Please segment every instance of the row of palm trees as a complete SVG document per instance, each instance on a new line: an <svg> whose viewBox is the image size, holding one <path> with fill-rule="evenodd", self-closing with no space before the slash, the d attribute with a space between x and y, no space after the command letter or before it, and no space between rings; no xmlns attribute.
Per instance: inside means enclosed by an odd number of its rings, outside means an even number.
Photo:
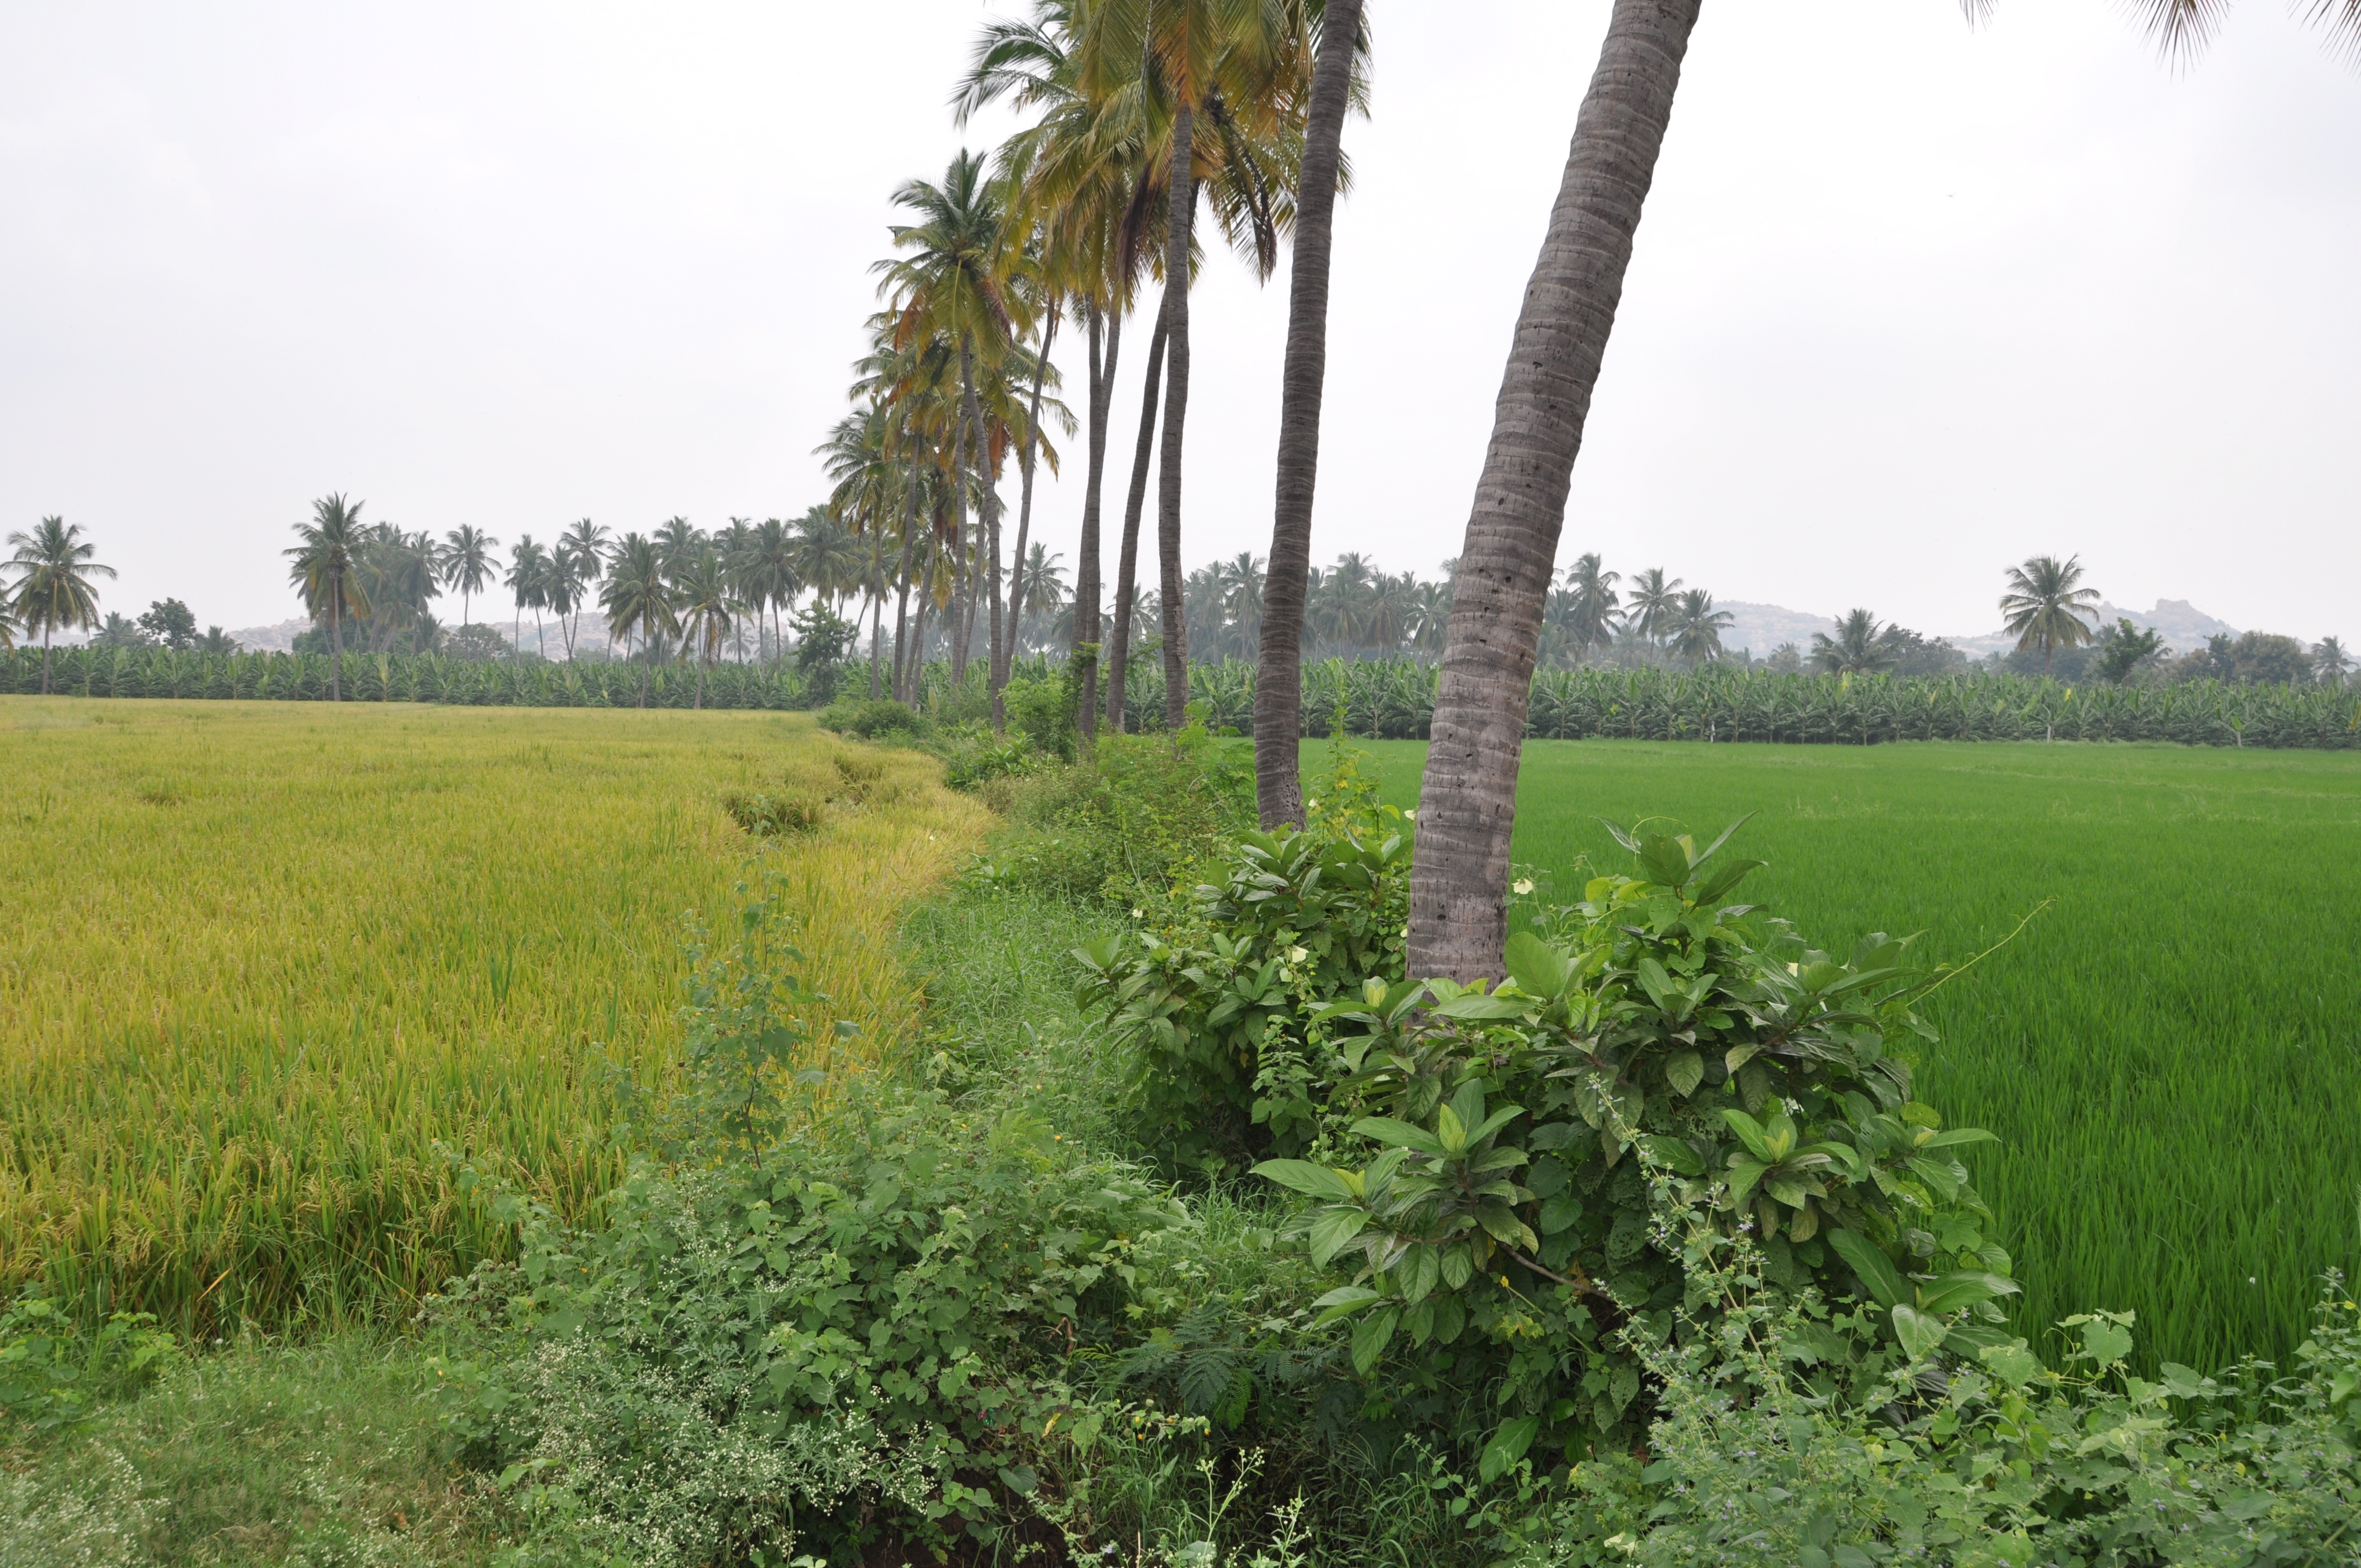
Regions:
<svg viewBox="0 0 2361 1568"><path fill-rule="evenodd" d="M647 658L697 658L706 666L730 646L743 656L750 630L759 653L785 651L781 617L807 593L830 608L864 590L883 599L875 565L829 508L815 508L797 521L732 519L727 528L708 533L677 516L647 533L627 532L619 539L586 517L544 545L527 533L511 545L504 572L497 554L500 541L467 524L453 529L442 539L362 521L363 503L334 493L316 501L290 550L291 579L339 658L350 627L358 645L383 652L406 634L413 652L433 648L438 630L425 606L444 591L460 594L464 627L472 598L497 583L509 590L516 611L510 646L522 652L522 620L528 610L535 619L537 651L547 656L547 613L555 620L567 659L577 656L582 613L598 609L609 636ZM332 699L341 700L341 681L332 665Z"/></svg>
<svg viewBox="0 0 2361 1568"><path fill-rule="evenodd" d="M914 695L922 650L941 639L957 677L983 656L995 718L1013 658L1050 610L1030 532L1036 475L1060 461L1051 436L1082 434L1087 466L1078 563L1061 619L1069 647L1107 645L1086 678L1085 732L1096 728L1099 669L1106 671L1105 712L1119 724L1130 651L1148 638L1140 611L1153 609L1177 725L1191 644L1181 560L1182 458L1191 382L1190 280L1215 235L1267 280L1284 232L1296 230L1298 284L1342 174L1332 126L1362 93L1347 65L1367 56L1355 0L1171 0L1149 8L1120 0L1036 0L1027 16L989 22L952 101L959 123L995 102L1017 107L1027 123L990 156L961 151L939 181L911 181L894 198L909 220L892 227L893 254L877 263L882 303L851 390L855 408L827 444L836 515L893 565L893 692ZM1148 328L1141 416L1110 586L1101 571L1112 399L1127 326ZM1082 415L1066 406L1050 353L1068 326L1086 350ZM1139 559L1151 473L1158 531L1152 579ZM1012 468L1018 482L1013 553L1006 549L1001 483ZM1327 115L1315 107L1315 60L1333 60ZM883 604L872 606L872 654L883 645ZM1161 291L1150 314L1144 297L1150 282Z"/></svg>

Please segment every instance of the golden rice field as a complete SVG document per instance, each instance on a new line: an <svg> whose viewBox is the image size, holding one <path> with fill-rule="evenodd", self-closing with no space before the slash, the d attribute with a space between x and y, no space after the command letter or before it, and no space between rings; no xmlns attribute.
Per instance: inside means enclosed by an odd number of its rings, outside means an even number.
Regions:
<svg viewBox="0 0 2361 1568"><path fill-rule="evenodd" d="M726 790L840 785L840 743L798 714L101 701L0 697L0 821L8 845L0 938L0 1292L38 1277L194 1328L241 1319L274 1327L346 1321L429 1290L499 1243L482 1201L455 1185L454 1150L569 1213L594 1199L621 1168L609 1130L619 1077L659 1079L678 1039L684 913L725 914L752 859L782 876L830 1010L862 1027L847 1050L873 1054L914 1021L916 1000L888 939L899 909L981 840L983 808L941 788L928 760L867 751L886 771L809 838L755 843L719 806Z"/></svg>

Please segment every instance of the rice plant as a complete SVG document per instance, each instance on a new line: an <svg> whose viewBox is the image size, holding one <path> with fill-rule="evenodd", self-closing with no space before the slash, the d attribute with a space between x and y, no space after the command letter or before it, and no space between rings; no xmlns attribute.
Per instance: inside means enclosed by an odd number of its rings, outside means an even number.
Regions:
<svg viewBox="0 0 2361 1568"><path fill-rule="evenodd" d="M174 1325L338 1323L390 1310L502 1246L510 1231L461 1181L461 1160L499 1175L562 1212L579 1213L623 1168L614 1127L639 1091L661 1084L676 1050L684 912L721 913L750 871L781 876L812 971L834 999L813 1037L840 1016L862 1025L849 1049L865 1060L909 1027L918 1003L887 939L902 905L978 841L983 812L939 787L925 758L853 751L796 715L14 699L0 705L0 821L10 829L9 894L0 916L0 1294L34 1278L97 1305L156 1311ZM757 789L829 802L815 833L756 839L730 819L722 797Z"/></svg>
<svg viewBox="0 0 2361 1568"><path fill-rule="evenodd" d="M1927 1010L1944 1036L1918 1080L1949 1119L1993 1129L2005 1141L1974 1158L1977 1185L1997 1210L2026 1286L2016 1321L2037 1342L2049 1322L2090 1308L2136 1309L2145 1356L2211 1368L2248 1352L2284 1356L2301 1341L2323 1269L2361 1266L2361 1036L2351 1013L2361 978L2361 757L2136 746L1714 747L1533 741L1524 749L1514 857L1576 897L1584 869L1628 863L1597 819L1666 816L1708 832L1753 812L1737 844L1769 865L1747 893L1833 947L1872 931L1923 932L1922 955L1960 963L1993 946L2038 909L2021 935L1934 996ZM1415 799L1423 746L1372 744L1391 801Z"/></svg>

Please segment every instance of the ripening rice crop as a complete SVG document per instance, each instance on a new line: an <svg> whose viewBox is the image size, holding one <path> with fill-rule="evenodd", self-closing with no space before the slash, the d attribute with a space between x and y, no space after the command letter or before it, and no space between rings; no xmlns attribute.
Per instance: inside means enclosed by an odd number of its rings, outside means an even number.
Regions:
<svg viewBox="0 0 2361 1568"><path fill-rule="evenodd" d="M839 1016L862 1026L845 1052L871 1055L914 1019L916 1001L887 939L901 906L977 840L981 809L940 788L930 762L909 753L863 752L851 783L834 761L851 750L798 715L0 698L0 817L9 846L0 960L0 1292L35 1277L195 1326L243 1317L275 1327L396 1308L499 1244L484 1203L454 1181L463 1157L564 1212L579 1212L620 1170L612 1130L620 1087L659 1083L677 1045L684 913L725 917L749 869L783 876L813 978L833 999L812 1021L818 1040ZM750 839L724 809L726 795L763 792L834 801L811 834Z"/></svg>
<svg viewBox="0 0 2361 1568"><path fill-rule="evenodd" d="M1742 890L1828 948L1872 931L1919 932L1925 958L1960 963L1999 941L2038 907L2020 936L1930 998L1927 1011L1944 1036L1919 1073L1921 1093L1953 1123L1988 1126L2005 1140L1970 1159L1979 1188L2002 1219L2026 1288L2016 1321L2028 1334L2088 1307L2136 1310L2145 1354L2209 1368L2249 1352L2285 1357L2300 1339L2323 1269L2361 1266L2361 756L2114 745L1913 744L1861 748L1528 741L1520 784L1514 859L1553 873L1561 896L1579 896L1579 859L1610 869L1626 861L1594 818L1665 815L1705 833L1754 812L1732 847L1768 864ZM1389 799L1415 797L1422 745L1377 742Z"/></svg>

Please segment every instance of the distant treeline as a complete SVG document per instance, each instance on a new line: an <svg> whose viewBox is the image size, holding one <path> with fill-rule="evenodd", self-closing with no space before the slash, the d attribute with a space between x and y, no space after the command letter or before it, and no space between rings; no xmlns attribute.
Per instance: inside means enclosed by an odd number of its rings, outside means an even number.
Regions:
<svg viewBox="0 0 2361 1568"><path fill-rule="evenodd" d="M2247 685L2202 680L2158 686L2085 685L2017 676L1844 676L1775 673L1711 665L1697 673L1598 668L1541 671L1535 678L1526 732L1536 738L1863 744L1905 740L2007 740L2054 739L2311 749L2361 749L2361 693L2344 686ZM639 704L644 674L648 707L687 707L697 699L697 671L691 664L456 661L433 655L346 653L342 673L347 700L552 707L631 707ZM55 652L54 690L80 696L324 700L329 657L280 652L214 655L159 649L74 649ZM1433 715L1437 669L1424 661L1326 661L1305 666L1303 732L1324 735L1341 718L1345 732L1366 738L1425 739ZM854 696L865 693L865 663L847 661L824 685L791 666L723 662L705 673L704 707L784 709L813 706L828 685ZM1211 727L1246 729L1252 722L1255 666L1231 660L1191 669L1191 697ZM923 703L946 719L980 717L983 703L975 668L957 685L940 663L927 666ZM1136 661L1126 709L1133 727L1158 728L1162 707L1161 669L1148 658ZM0 658L0 695L39 691L39 652L23 648ZM1040 655L1014 662L1016 681L1055 679L1055 664Z"/></svg>

